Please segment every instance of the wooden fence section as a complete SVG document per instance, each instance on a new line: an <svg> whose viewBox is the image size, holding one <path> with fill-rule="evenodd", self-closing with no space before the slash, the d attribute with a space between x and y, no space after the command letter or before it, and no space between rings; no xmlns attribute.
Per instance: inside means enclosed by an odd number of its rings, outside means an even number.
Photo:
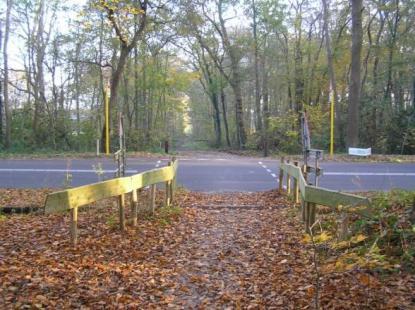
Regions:
<svg viewBox="0 0 415 310"><path fill-rule="evenodd" d="M292 164L286 163L282 160L280 165L279 184L279 190L283 191L284 174L286 179L286 189L289 196L293 191L295 202L300 203L299 198L301 198L302 216L305 226L306 231L309 232L311 227L315 222L316 204L344 210L349 210L363 215L367 215L371 212L368 206L370 202L368 198L361 197L356 195L349 194L308 185L303 174L304 167L300 168L297 163ZM291 179L293 179L294 189L291 188Z"/></svg>
<svg viewBox="0 0 415 310"><path fill-rule="evenodd" d="M132 222L135 227L137 222L138 206L138 195L137 191L146 186L151 186L150 195L150 207L154 213L155 202L156 184L165 182L166 187L165 196L165 204L170 205L173 200L178 166L178 161L174 159L165 167L151 170L131 176L118 178L69 189L49 194L46 199L45 206L45 213L48 214L66 211L71 211L71 239L74 246L77 242L77 230L78 208L100 200L118 196L120 229L125 230L125 194L132 193Z"/></svg>

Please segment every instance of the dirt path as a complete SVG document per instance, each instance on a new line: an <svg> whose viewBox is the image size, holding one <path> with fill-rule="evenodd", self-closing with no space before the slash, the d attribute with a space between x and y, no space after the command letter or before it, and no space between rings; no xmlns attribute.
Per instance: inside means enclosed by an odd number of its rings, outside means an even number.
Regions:
<svg viewBox="0 0 415 310"><path fill-rule="evenodd" d="M255 306L263 305L274 306L301 304L301 300L310 283L306 281L309 275L304 274L305 253L296 246L299 240L292 237L279 216L281 206L264 206L264 202L256 200L257 196L240 195L236 197L231 195L222 195L220 200L214 200L209 196L203 196L194 203L190 203L188 207L197 209L197 215L191 225L195 227L188 239L177 248L176 259L179 269L178 281L181 285L179 290L180 294L175 296L174 303L178 305L196 307L212 305ZM287 286L289 282L295 282L297 287L296 294L292 294Z"/></svg>
<svg viewBox="0 0 415 310"><path fill-rule="evenodd" d="M0 308L81 308L85 309L150 308L164 308L183 309L194 308L313 309L315 293L315 275L312 268L312 249L302 243L303 233L295 209L274 191L264 193L211 195L196 193L182 193L176 199L183 209L180 215L163 216L161 212L153 219L140 219L137 228L130 227L122 234L117 227L117 208L107 201L104 207L87 209L79 213L79 244L75 249L70 245L68 227L70 218L66 215L17 215L3 218L0 222ZM320 303L325 308L347 309L362 308L410 308L414 301L409 298L413 284L411 278L401 285L402 277L380 279L358 270L349 272L323 275L321 280Z"/></svg>

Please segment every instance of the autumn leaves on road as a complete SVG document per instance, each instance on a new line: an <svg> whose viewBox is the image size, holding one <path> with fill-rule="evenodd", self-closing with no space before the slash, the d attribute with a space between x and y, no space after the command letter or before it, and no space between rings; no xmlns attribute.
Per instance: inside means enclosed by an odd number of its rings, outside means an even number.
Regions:
<svg viewBox="0 0 415 310"><path fill-rule="evenodd" d="M228 306L232 308L313 308L316 295L316 276L313 268L312 249L302 242L303 236L301 225L297 218L297 210L275 191L265 193L213 195L181 192L176 202L181 208L161 208L155 216L142 216L136 229L130 226L123 234L117 228L117 208L111 201L106 201L101 208L90 208L80 213L79 219L80 235L79 244L75 249L70 245L68 231L69 215L19 215L3 218L0 223L0 304L7 307L21 307L25 305L40 307L67 307L114 308L127 306L133 308L163 307L182 308L219 308ZM367 281L374 277L361 271L354 270L346 273L322 275L319 291L319 303L330 308L379 307L386 304L393 292L378 280ZM365 281L360 281L363 274Z"/></svg>

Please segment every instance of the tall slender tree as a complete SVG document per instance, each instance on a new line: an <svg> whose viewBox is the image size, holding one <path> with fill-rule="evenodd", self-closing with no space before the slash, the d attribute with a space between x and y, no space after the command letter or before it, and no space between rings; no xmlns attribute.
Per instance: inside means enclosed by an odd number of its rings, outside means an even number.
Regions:
<svg viewBox="0 0 415 310"><path fill-rule="evenodd" d="M351 0L352 16L352 36L351 59L351 66L349 88L349 99L347 123L347 135L346 142L348 147L357 147L359 143L359 110L361 94L361 60L362 40L363 36L362 31L362 13L363 9L362 0Z"/></svg>

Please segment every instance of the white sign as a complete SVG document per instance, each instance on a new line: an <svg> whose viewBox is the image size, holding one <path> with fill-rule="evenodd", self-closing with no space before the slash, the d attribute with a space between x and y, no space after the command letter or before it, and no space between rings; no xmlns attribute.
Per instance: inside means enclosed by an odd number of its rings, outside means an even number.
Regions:
<svg viewBox="0 0 415 310"><path fill-rule="evenodd" d="M349 155L362 156L370 156L371 154L371 148L364 149L358 148L349 148L348 151Z"/></svg>

